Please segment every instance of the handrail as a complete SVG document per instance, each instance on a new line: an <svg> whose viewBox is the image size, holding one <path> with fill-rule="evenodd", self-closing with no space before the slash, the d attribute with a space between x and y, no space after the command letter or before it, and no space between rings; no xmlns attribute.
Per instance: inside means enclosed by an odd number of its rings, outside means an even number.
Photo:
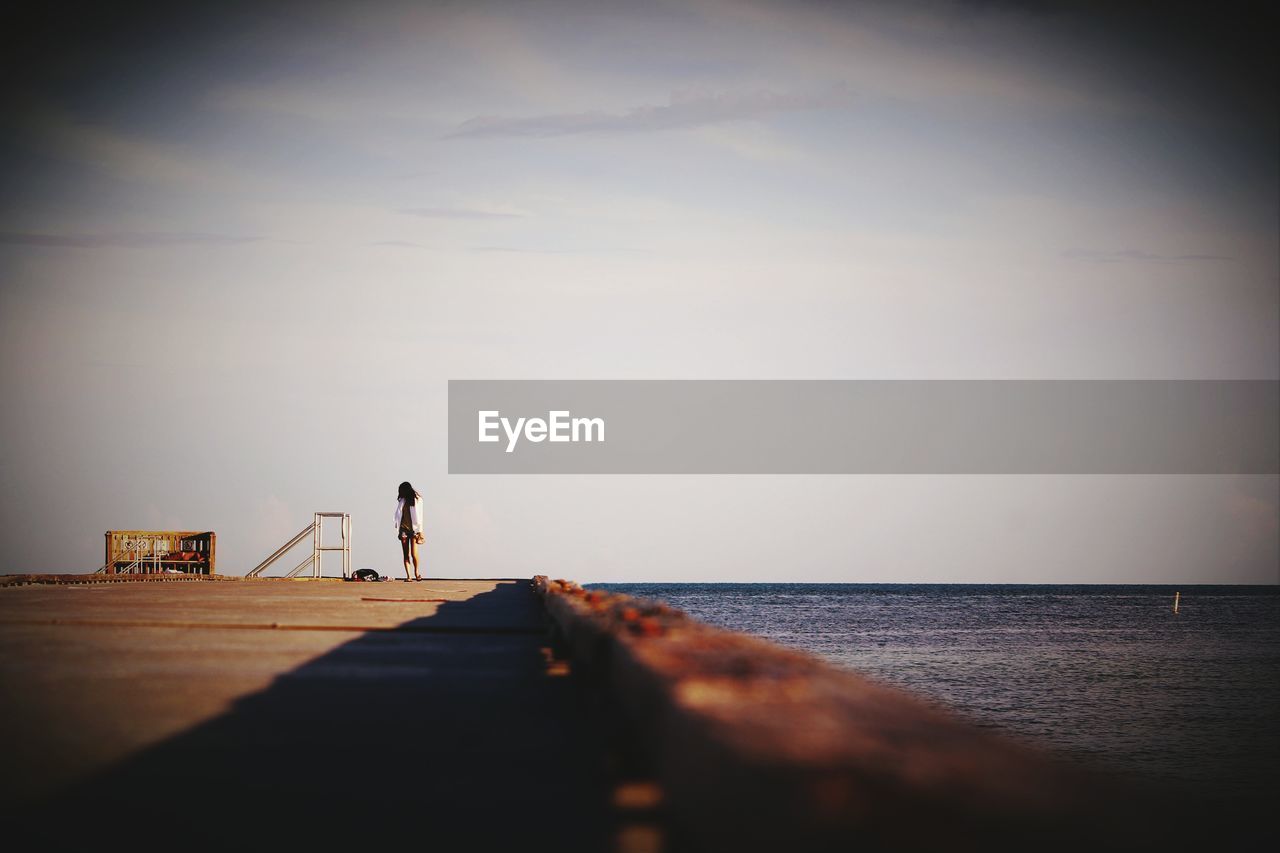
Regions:
<svg viewBox="0 0 1280 853"><path fill-rule="evenodd" d="M321 557L325 551L342 551L342 578L350 577L350 557L351 527L349 514L336 512L315 512L313 516L313 521L256 567L246 574L246 578L256 578L288 551L303 541L308 535L312 536L312 554L286 574L284 578L296 578L310 565L313 569L312 577L321 578ZM341 520L341 545L336 547L323 545L323 522L324 518L336 518Z"/></svg>
<svg viewBox="0 0 1280 853"><path fill-rule="evenodd" d="M301 574L303 570L314 562L315 557L314 553L308 556L293 569L284 576L286 578L294 578Z"/></svg>
<svg viewBox="0 0 1280 853"><path fill-rule="evenodd" d="M257 577L286 552L304 539L307 535L311 534L315 527L314 521L305 527L287 543L272 554L256 567L247 573L245 577Z"/></svg>

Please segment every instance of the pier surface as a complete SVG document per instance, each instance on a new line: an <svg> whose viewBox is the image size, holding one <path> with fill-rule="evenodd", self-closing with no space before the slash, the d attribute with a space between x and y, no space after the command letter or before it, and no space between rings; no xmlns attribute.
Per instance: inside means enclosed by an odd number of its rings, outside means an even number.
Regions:
<svg viewBox="0 0 1280 853"><path fill-rule="evenodd" d="M548 579L351 583L334 580L0 578L0 836L26 850L377 850L408 844L446 851L610 851L640 853L992 850L1216 850L1265 831L1252 812L1218 814L1065 764L921 701L800 652L698 622L664 605Z"/></svg>
<svg viewBox="0 0 1280 853"><path fill-rule="evenodd" d="M592 723L561 662L550 655L541 605L527 580L434 580L416 583L228 579L171 583L38 584L0 588L0 805L6 837L26 836L41 849L83 849L124 844L133 849L379 849L410 839L438 849L598 850L607 847L603 755L592 743Z"/></svg>

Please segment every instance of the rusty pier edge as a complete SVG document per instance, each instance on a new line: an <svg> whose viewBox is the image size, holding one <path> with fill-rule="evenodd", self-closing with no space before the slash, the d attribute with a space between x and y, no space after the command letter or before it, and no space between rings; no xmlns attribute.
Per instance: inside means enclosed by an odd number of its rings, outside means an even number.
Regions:
<svg viewBox="0 0 1280 853"><path fill-rule="evenodd" d="M559 641L583 678L606 693L625 718L628 736L637 740L662 791L662 815L673 849L758 851L791 850L1097 850L1167 849L1180 846L1152 823L1158 806L1150 796L1114 779L1076 768L933 707L909 693L878 684L809 655L756 638L703 624L668 606L537 576L532 580Z"/></svg>

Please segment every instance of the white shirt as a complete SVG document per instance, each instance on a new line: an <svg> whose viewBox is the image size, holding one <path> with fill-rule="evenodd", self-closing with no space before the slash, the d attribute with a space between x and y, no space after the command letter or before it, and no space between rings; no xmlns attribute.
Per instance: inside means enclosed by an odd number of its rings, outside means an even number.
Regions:
<svg viewBox="0 0 1280 853"><path fill-rule="evenodd" d="M420 495L415 498L413 503L410 507L410 512L412 527L415 533L423 532L421 507L422 503ZM394 521L395 529L399 530L405 503L404 499L398 498L394 516Z"/></svg>

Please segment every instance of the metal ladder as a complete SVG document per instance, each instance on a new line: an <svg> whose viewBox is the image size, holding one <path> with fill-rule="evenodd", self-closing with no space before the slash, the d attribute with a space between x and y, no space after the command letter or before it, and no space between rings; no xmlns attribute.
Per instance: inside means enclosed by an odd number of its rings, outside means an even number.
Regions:
<svg viewBox="0 0 1280 853"><path fill-rule="evenodd" d="M342 578L350 577L351 526L349 513L339 512L316 512L313 516L313 521L286 543L245 575L250 578L260 577L262 573L291 549L300 543L310 534L312 538L312 553L294 568L284 575L285 578L297 578L309 565L312 569L312 578L321 578L321 554L326 551L342 551ZM322 523L325 518L341 518L341 546L322 546Z"/></svg>

